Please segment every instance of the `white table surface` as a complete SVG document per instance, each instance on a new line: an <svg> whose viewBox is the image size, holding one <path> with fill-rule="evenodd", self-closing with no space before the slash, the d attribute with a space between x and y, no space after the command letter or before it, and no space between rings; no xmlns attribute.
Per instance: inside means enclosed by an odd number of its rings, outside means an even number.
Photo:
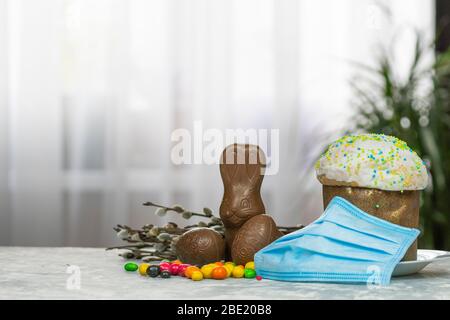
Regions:
<svg viewBox="0 0 450 320"><path fill-rule="evenodd" d="M355 285L281 282L266 280L259 281L252 279L205 280L198 282L179 277L173 277L168 279L142 277L135 273L128 273L123 270L124 260L117 255L118 251L106 251L100 248L45 248L23 247L0 247L0 299L218 299L222 300L231 299L450 299L450 258L430 264L419 274L403 277L393 278L390 285L386 287L374 287L370 288L365 285ZM66 272L69 265L79 266L81 273L80 289L68 289L66 284L70 275Z"/></svg>

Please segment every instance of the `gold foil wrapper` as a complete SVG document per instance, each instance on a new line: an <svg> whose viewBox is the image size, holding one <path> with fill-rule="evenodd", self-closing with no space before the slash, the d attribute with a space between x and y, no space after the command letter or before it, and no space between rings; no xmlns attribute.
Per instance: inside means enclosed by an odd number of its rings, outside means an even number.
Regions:
<svg viewBox="0 0 450 320"><path fill-rule="evenodd" d="M418 228L419 224L419 203L420 191L387 191L375 189L357 187L343 186L337 186L323 185L323 197L324 207L325 209L334 196L339 196L347 200L364 211L374 216L402 226L413 228ZM417 239L408 250L402 260L409 261L417 259Z"/></svg>

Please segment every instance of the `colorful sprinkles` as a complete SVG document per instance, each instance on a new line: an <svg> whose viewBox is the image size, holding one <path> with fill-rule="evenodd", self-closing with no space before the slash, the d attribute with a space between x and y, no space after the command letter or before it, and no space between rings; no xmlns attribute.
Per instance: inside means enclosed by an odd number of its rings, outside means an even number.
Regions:
<svg viewBox="0 0 450 320"><path fill-rule="evenodd" d="M349 183L354 182L363 187L400 191L405 190L419 190L423 189L427 186L428 176L425 165L418 155L403 141L395 137L379 134L363 134L359 135L345 136L331 144L328 149L320 158L315 165L316 171L318 176L324 176L332 180Z"/></svg>

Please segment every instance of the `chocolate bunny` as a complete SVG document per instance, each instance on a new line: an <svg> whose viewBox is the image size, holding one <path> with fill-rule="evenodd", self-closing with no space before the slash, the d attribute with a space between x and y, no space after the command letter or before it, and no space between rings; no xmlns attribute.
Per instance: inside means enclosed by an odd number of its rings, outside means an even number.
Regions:
<svg viewBox="0 0 450 320"><path fill-rule="evenodd" d="M268 232L272 235L266 236L265 230L273 230L264 226L274 221L270 216L264 215L264 218L255 220L255 224L250 220L256 216L265 214L265 208L261 197L260 190L264 176L265 160L265 156L263 152L258 146L246 144L234 144L226 147L221 155L220 171L224 186L224 193L220 208L220 215L225 227L225 237L227 245L227 252L235 262L241 263L245 260L252 260L255 252L264 246L276 239L281 234L278 230ZM248 239L249 231L252 227L260 230L252 235L253 241L258 243L255 248L249 248L248 241L240 240L240 243L233 244L236 237L240 239ZM266 224L260 224L263 219ZM245 223L245 230L241 230ZM245 238L242 233L246 234ZM259 235L262 231L263 235Z"/></svg>

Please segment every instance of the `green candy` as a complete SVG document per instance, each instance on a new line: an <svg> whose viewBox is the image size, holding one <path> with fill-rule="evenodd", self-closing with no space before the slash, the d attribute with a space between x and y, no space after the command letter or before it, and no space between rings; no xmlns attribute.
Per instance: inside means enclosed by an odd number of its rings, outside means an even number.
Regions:
<svg viewBox="0 0 450 320"><path fill-rule="evenodd" d="M247 278L255 278L256 276L256 271L252 269L246 268L244 271L244 277Z"/></svg>
<svg viewBox="0 0 450 320"><path fill-rule="evenodd" d="M137 270L138 270L138 265L135 263L129 262L124 265L124 269L127 271L133 272Z"/></svg>

